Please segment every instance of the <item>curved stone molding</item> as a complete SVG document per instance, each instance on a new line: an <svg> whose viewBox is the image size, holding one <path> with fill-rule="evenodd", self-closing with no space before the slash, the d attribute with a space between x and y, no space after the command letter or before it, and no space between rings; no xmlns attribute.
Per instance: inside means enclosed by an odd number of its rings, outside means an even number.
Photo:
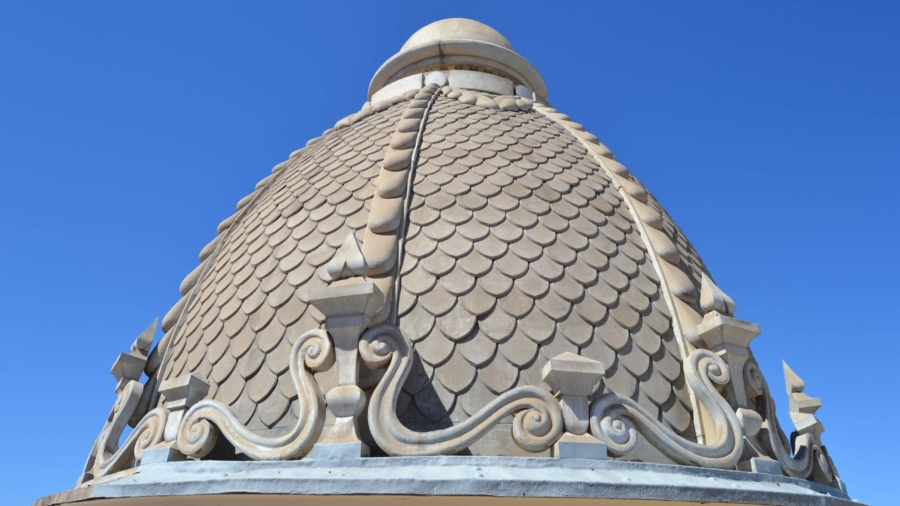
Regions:
<svg viewBox="0 0 900 506"><path fill-rule="evenodd" d="M188 411L178 431L176 447L186 455L202 459L214 446L220 431L239 451L256 460L288 460L300 458L307 454L321 433L325 416L325 401L310 371L325 371L334 363L334 351L328 335L323 329L313 329L301 335L293 345L290 358L290 374L298 394L298 419L292 430L283 436L271 438L263 437L249 430L238 421L227 406L217 401L207 400L199 402Z"/></svg>
<svg viewBox="0 0 900 506"><path fill-rule="evenodd" d="M717 431L715 435L708 435L708 444L699 444L684 439L652 417L636 402L629 398L609 392L597 399L591 407L591 433L607 445L609 453L618 456L626 454L637 445L637 432L642 435L656 448L678 464L720 468L732 468L739 462L743 449L742 428L736 415L728 403L718 392L712 382L726 384L731 377L728 368L723 360L710 351L701 349L693 351L685 363L684 369L686 381L699 400L707 409Z"/></svg>
<svg viewBox="0 0 900 506"><path fill-rule="evenodd" d="M807 479L811 478L820 483L831 484L837 479L837 473L827 452L816 433L794 433L789 441L781 427L776 415L776 406L766 381L754 360L748 361L745 367L745 379L749 388L761 393L764 399L762 416L765 421L760 434L761 443L781 465L783 472L789 477ZM790 447L793 442L793 453Z"/></svg>
<svg viewBox="0 0 900 506"><path fill-rule="evenodd" d="M140 460L144 450L162 441L167 413L163 408L157 408L147 413L135 427L122 445L117 444L125 426L137 408L143 392L143 385L136 381L130 381L120 392L108 422L97 441L97 452L92 472L94 479L125 469L134 460Z"/></svg>
<svg viewBox="0 0 900 506"><path fill-rule="evenodd" d="M503 95L492 96L468 90L456 88L449 86L444 86L440 91L449 98L457 100L462 103L491 109L516 112L521 111L529 111L533 109L533 101L523 97Z"/></svg>
<svg viewBox="0 0 900 506"><path fill-rule="evenodd" d="M399 295L399 278L397 271L402 259L411 197L411 186L414 177L419 145L428 113L440 89L438 84L432 82L414 94L393 134L380 171L364 235L362 254L367 266L365 275L378 285L384 287L392 286L393 294L387 296L394 301L377 316L372 323L382 323L389 314L396 319L397 299Z"/></svg>
<svg viewBox="0 0 900 506"><path fill-rule="evenodd" d="M445 429L428 432L415 432L402 425L396 413L398 397L412 366L413 351L409 342L397 326L381 325L368 330L362 337L359 344L360 355L368 365L378 368L387 367L385 374L371 395L368 414L369 427L376 442L388 455L437 455L457 453L481 438L506 416L515 415L511 436L521 448L529 452L538 452L548 449L563 433L563 415L558 402L549 392L533 386L523 386L507 391L465 421Z"/></svg>

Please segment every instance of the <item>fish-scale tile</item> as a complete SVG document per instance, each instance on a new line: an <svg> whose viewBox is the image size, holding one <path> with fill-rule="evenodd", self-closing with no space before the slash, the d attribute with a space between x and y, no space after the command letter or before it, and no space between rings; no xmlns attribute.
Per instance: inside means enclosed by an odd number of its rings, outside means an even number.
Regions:
<svg viewBox="0 0 900 506"><path fill-rule="evenodd" d="M461 408L471 417L487 404L494 400L497 396L493 392L486 387L482 381L476 379L472 384L470 389L459 396L457 401Z"/></svg>
<svg viewBox="0 0 900 506"><path fill-rule="evenodd" d="M464 270L461 266L457 265L454 269L443 275L440 279L441 286L450 293L458 297L462 296L472 290L475 286L475 277Z"/></svg>
<svg viewBox="0 0 900 506"><path fill-rule="evenodd" d="M452 393L459 394L466 390L474 382L476 374L476 368L466 360L461 353L452 353L447 362L435 369L435 375L443 386Z"/></svg>
<svg viewBox="0 0 900 506"><path fill-rule="evenodd" d="M405 290L415 295L422 295L427 293L432 290L438 279L426 269L422 268L423 269L416 269L401 278L401 284Z"/></svg>
<svg viewBox="0 0 900 506"><path fill-rule="evenodd" d="M420 413L428 420L432 422L445 422L449 417L455 406L456 400L456 396L448 390L438 381L432 381L432 391L424 390L416 394L413 399L416 409Z"/></svg>
<svg viewBox="0 0 900 506"><path fill-rule="evenodd" d="M510 389L516 384L519 374L519 369L511 363L501 354L496 354L485 366L478 371L478 380L482 382L485 387L496 394L500 394Z"/></svg>
<svg viewBox="0 0 900 506"><path fill-rule="evenodd" d="M554 291L549 291L544 297L536 300L536 304L543 314L553 320L558 321L564 320L568 316L572 306L570 303L561 297Z"/></svg>
<svg viewBox="0 0 900 506"><path fill-rule="evenodd" d="M538 344L523 334L515 331L509 339L499 344L499 351L509 362L521 370L532 362L537 354L538 350Z"/></svg>
<svg viewBox="0 0 900 506"><path fill-rule="evenodd" d="M415 344L415 350L421 358L431 366L437 366L447 361L454 350L454 342L446 338L440 330L434 328L424 339Z"/></svg>
<svg viewBox="0 0 900 506"><path fill-rule="evenodd" d="M647 354L634 345L633 341L629 340L625 347L617 351L617 357L622 366L636 377L640 377L646 373L650 366L650 360Z"/></svg>
<svg viewBox="0 0 900 506"><path fill-rule="evenodd" d="M659 334L654 331L647 324L642 324L636 328L631 330L631 337L634 343L642 350L649 355L652 356L656 355L662 347L662 341Z"/></svg>
<svg viewBox="0 0 900 506"><path fill-rule="evenodd" d="M477 321L476 317L471 314L462 307L462 304L457 304L450 312L442 316L438 321L438 325L443 335L452 341L457 342L462 340L468 336L475 329Z"/></svg>
<svg viewBox="0 0 900 506"><path fill-rule="evenodd" d="M531 340L538 344L544 345L553 338L556 332L556 324L554 320L550 318L541 311L533 310L519 320L519 330L523 333Z"/></svg>
<svg viewBox="0 0 900 506"><path fill-rule="evenodd" d="M638 388L638 383L636 378L622 365L620 360L618 359L608 367L605 374L604 383L604 390L610 392L614 392L620 395L631 398L635 400Z"/></svg>

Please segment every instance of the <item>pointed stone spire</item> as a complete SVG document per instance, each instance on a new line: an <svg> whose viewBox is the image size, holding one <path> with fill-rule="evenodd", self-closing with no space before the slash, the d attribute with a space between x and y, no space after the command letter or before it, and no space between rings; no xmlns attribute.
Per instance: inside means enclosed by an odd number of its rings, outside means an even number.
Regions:
<svg viewBox="0 0 900 506"><path fill-rule="evenodd" d="M824 427L814 414L822 405L821 399L811 397L803 393L805 383L783 360L783 368L785 379L785 385L789 400L789 413L797 432L801 434L809 434L819 440L824 431Z"/></svg>

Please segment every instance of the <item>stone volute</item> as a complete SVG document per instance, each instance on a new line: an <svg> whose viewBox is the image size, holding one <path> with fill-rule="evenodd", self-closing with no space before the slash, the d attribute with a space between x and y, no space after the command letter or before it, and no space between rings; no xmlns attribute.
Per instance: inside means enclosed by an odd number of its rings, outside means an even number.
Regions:
<svg viewBox="0 0 900 506"><path fill-rule="evenodd" d="M216 228L216 235L200 252L199 263L179 285L180 298L162 320L163 337L153 346L154 324L113 365L115 403L103 422L75 489L39 499L35 504L216 504L352 503L361 495L374 504L435 504L434 495L496 505L598 500L597 504L640 503L850 505L846 489L822 440L821 401L804 393L805 383L785 364L789 428L778 421L773 397L750 348L760 326L734 317L736 303L718 287L689 240L657 200L595 135L547 103L547 88L539 72L495 29L469 19L446 19L421 28L373 75L365 104L273 167Z"/></svg>

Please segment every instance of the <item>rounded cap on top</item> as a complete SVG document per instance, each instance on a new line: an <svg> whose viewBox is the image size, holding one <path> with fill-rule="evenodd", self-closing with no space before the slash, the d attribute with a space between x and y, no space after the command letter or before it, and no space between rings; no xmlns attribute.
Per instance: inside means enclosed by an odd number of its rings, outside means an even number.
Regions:
<svg viewBox="0 0 900 506"><path fill-rule="evenodd" d="M444 40L468 40L485 42L499 46L514 52L513 47L508 40L495 30L489 26L473 20L462 18L449 18L432 23L420 29L411 36L401 48L401 53L411 48L425 45Z"/></svg>
<svg viewBox="0 0 900 506"><path fill-rule="evenodd" d="M378 91L396 81L416 75L436 70L471 70L498 75L513 81L514 85L525 85L538 99L546 100L547 88L540 74L531 63L515 52L509 41L494 29L480 22L462 18L451 18L432 23L415 32L401 48L399 52L386 61L373 76L368 92L369 100Z"/></svg>

